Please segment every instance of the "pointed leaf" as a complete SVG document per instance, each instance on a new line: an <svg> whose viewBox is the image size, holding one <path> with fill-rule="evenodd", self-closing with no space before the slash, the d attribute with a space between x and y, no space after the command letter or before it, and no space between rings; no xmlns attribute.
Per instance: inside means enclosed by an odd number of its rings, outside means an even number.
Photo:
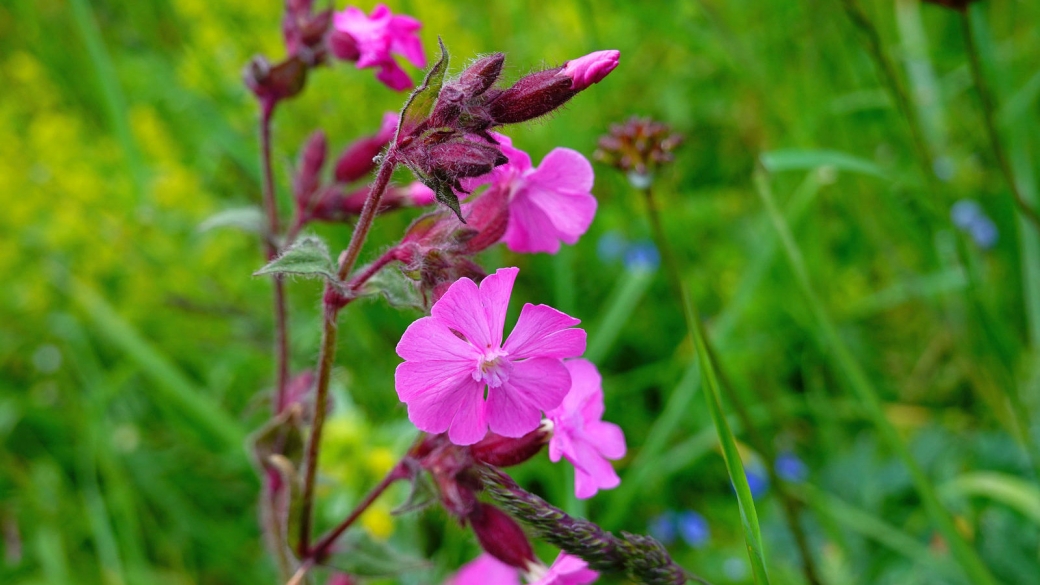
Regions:
<svg viewBox="0 0 1040 585"><path fill-rule="evenodd" d="M411 478L411 483L408 497L405 502L396 508L390 513L393 515L402 515L407 513L424 509L437 502L437 495L433 481L428 472L422 469L417 469Z"/></svg>
<svg viewBox="0 0 1040 585"><path fill-rule="evenodd" d="M236 228L249 233L264 233L264 219L262 211L258 207L250 206L221 211L211 216L199 224L198 230L203 232L222 227L229 227Z"/></svg>
<svg viewBox="0 0 1040 585"><path fill-rule="evenodd" d="M355 531L349 533L341 539L337 549L323 564L348 574L360 577L392 577L407 572L427 569L431 566L427 561L402 553L386 543L375 541L362 532Z"/></svg>
<svg viewBox="0 0 1040 585"><path fill-rule="evenodd" d="M398 308L408 308L423 309L424 305L422 296L415 286L415 281L409 278L396 268L382 270L367 281L361 292L362 296L381 294L391 306Z"/></svg>
<svg viewBox="0 0 1040 585"><path fill-rule="evenodd" d="M403 109L399 124L394 143L398 143L403 134L413 129L427 119L432 111L443 84L448 65L449 57L443 42L440 38L438 40L441 52L440 58L427 73L423 83L420 87L413 91Z"/></svg>
<svg viewBox="0 0 1040 585"><path fill-rule="evenodd" d="M426 185L434 190L436 200L451 209L462 223L466 222L462 215L459 200L451 185L446 182L439 182Z"/></svg>
<svg viewBox="0 0 1040 585"><path fill-rule="evenodd" d="M335 267L330 256L328 248L322 240L316 237L309 236L300 239L278 257L259 270L255 272L254 276L269 274L290 274L308 277L322 277L333 281L337 280Z"/></svg>

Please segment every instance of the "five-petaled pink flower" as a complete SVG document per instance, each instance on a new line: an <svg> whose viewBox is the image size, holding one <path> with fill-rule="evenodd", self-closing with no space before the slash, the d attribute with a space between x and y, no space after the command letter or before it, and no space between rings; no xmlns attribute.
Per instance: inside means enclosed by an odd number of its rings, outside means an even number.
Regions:
<svg viewBox="0 0 1040 585"><path fill-rule="evenodd" d="M599 575L596 571L589 569L585 561L577 557L569 555L561 551L551 567L533 563L525 574L530 585L587 585L596 581ZM451 577L446 581L444 585L520 585L520 571L498 560L489 554L484 553L472 561L464 565Z"/></svg>
<svg viewBox="0 0 1040 585"><path fill-rule="evenodd" d="M591 193L594 177L592 166L586 158L576 151L565 148L555 148L546 155L539 167L533 167L528 154L514 147L507 135L493 134L508 162L495 168L488 174L463 183L468 190L485 183L490 183L489 189L502 189L508 193L509 217L508 226L503 238L509 250L522 253L546 252L553 254L558 252L561 241L573 245L587 230L595 216L597 201Z"/></svg>
<svg viewBox="0 0 1040 585"><path fill-rule="evenodd" d="M334 14L333 25L337 32L348 34L356 47L345 51L356 53L351 55L338 52L338 56L355 60L358 68L379 67L376 77L390 88L398 91L410 88L413 84L410 78L392 57L391 53L399 54L417 67L424 68L426 61L419 37L414 33L421 28L421 23L412 17L392 14L386 5L380 4L373 9L371 16L367 16L359 8L351 7Z"/></svg>
<svg viewBox="0 0 1040 585"><path fill-rule="evenodd" d="M395 385L399 398L407 404L409 419L421 430L432 433L448 432L449 440L458 445L470 445L482 439L489 428L495 433L508 437L519 437L537 428L541 422L541 411L547 412L560 405L571 386L571 377L562 359L582 355L586 345L586 331L574 328L580 321L548 306L525 304L513 330L503 344L504 323L510 295L518 271L515 267L501 269L483 279L479 287L470 278L462 278L452 284L432 308L430 316L418 319L406 329L396 349L405 362L399 365L395 374Z"/></svg>
<svg viewBox="0 0 1040 585"><path fill-rule="evenodd" d="M575 468L575 491L578 498L586 499L592 496L600 489L610 489L619 485L620 480L609 461L622 458L626 451L624 435L616 424L602 421L604 406L601 376L593 364L585 359L566 360L565 365L570 373L572 382L570 390L559 407L547 413L555 426L549 446L549 456L554 463L565 457Z"/></svg>

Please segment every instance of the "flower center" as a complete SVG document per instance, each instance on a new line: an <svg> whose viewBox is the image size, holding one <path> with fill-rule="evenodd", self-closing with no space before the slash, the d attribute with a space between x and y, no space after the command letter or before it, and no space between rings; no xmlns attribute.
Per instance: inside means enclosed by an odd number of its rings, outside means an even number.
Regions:
<svg viewBox="0 0 1040 585"><path fill-rule="evenodd" d="M498 387L508 380L509 375L513 368L511 361L508 358L508 353L500 348L495 349L489 349L478 361L477 367L472 374L474 380L485 383L492 388Z"/></svg>

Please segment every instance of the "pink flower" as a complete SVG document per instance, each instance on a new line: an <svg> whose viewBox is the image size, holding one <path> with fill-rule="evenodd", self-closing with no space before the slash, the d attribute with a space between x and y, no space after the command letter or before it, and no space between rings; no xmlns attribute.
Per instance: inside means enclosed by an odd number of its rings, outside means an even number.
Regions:
<svg viewBox="0 0 1040 585"><path fill-rule="evenodd" d="M407 327L396 349L405 362L396 369L395 386L400 399L407 404L409 419L421 430L432 433L448 432L449 441L458 445L470 445L481 440L489 429L506 437L520 437L540 426L542 411L548 411L560 405L571 386L571 377L562 359L580 355L585 351L586 337L584 330L572 328L581 321L548 306L525 304L511 335L503 342L504 320L518 268L503 268L483 279L479 287L470 278L462 278L453 283L432 308L430 316L421 318Z"/></svg>
<svg viewBox="0 0 1040 585"><path fill-rule="evenodd" d="M453 576L446 580L444 585L521 585L518 570L498 560L489 554L483 553L477 558L461 567Z"/></svg>
<svg viewBox="0 0 1040 585"><path fill-rule="evenodd" d="M425 67L426 61L419 37L414 33L421 28L421 23L412 17L401 15L393 15L385 5L379 4L374 8L370 17L366 17L363 11L355 7L349 7L343 11L334 14L333 25L337 32L348 34L356 46L356 51L341 51L339 56L354 59L356 53L356 64L358 68L379 67L376 77L390 88L399 91L412 87L412 81L391 56L391 53L399 54L418 68Z"/></svg>
<svg viewBox="0 0 1040 585"><path fill-rule="evenodd" d="M598 579L598 573L588 568L587 564L584 560L567 554L561 551L551 567L541 575L537 575L540 571L536 568L529 573L529 577L538 577L537 580L531 580L529 585L585 585L592 583ZM544 570L544 565L540 568Z"/></svg>
<svg viewBox="0 0 1040 585"><path fill-rule="evenodd" d="M565 63L561 75L571 78L572 82L571 90L580 91L601 80L616 68L619 62L620 52L616 50L604 50L594 52Z"/></svg>
<svg viewBox="0 0 1040 585"><path fill-rule="evenodd" d="M592 166L586 158L576 151L565 148L556 148L549 152L537 168L532 167L530 157L524 152L513 147L510 139L505 135L493 134L509 162L495 168L488 174L463 184L468 191L484 183L491 183L490 189L500 189L508 193L509 220L504 239L508 248L515 252L526 253L545 252L553 254L559 251L561 241L573 245L587 230L595 215L597 204L595 197L590 193L594 178Z"/></svg>
<svg viewBox="0 0 1040 585"><path fill-rule="evenodd" d="M625 439L619 426L602 420L604 405L602 387L602 378L592 363L583 359L566 360L565 365L570 373L572 382L570 390L559 407L547 413L554 426L554 432L549 445L549 456L554 463L565 457L575 468L575 490L577 497L583 499L591 497L600 489L610 489L619 485L620 479L608 461L622 458L626 451Z"/></svg>

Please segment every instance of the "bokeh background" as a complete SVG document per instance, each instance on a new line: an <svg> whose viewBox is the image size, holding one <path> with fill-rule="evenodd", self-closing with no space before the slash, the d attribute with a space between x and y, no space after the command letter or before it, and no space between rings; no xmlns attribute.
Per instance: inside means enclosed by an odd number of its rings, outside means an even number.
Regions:
<svg viewBox="0 0 1040 585"><path fill-rule="evenodd" d="M505 51L509 78L598 49L621 49L619 69L551 118L507 131L536 161L558 145L592 155L598 137L633 115L654 117L685 135L685 143L653 180L667 233L726 373L765 446L756 448L738 416L731 418L757 498L770 577L777 583L806 582L783 502L803 526L819 577L825 583L967 583L901 464L853 388L818 308L882 400L884 414L921 466L961 533L1002 583L1032 583L1040 572L1040 492L1026 446L1036 449L1040 366L1040 238L1019 216L989 142L957 12L911 0L861 2L913 110L930 159L917 157L909 124L889 91L866 37L838 2L691 1L687 2L428 1L390 2L392 10L420 18L428 56L442 35L458 66L481 52ZM211 215L260 201L257 109L239 74L252 54L283 57L278 0L203 1L5 0L0 11L0 583L272 583L276 572L260 541L255 504L259 483L244 446L247 435L264 422L273 370L270 281L250 276L263 262L254 233L198 227ZM582 319L590 335L590 355L604 373L608 419L624 427L630 454L617 464L623 485L584 503L572 499L565 471L540 457L513 474L528 488L613 530L655 533L683 565L716 583L751 582L736 500L719 452L681 310L652 252L643 199L618 171L597 163L598 217L580 243L556 256L487 252L485 267L520 266L512 312L524 302L548 303ZM374 299L343 312L334 388L336 403L322 458L321 523L336 522L408 445L413 433L393 390L394 344L416 313L397 311ZM1019 0L985 1L971 11L982 69L994 95L996 123L1020 187L1037 206L1040 4ZM285 210L293 162L304 137L321 127L335 149L376 128L383 111L399 109L404 99L348 63L311 74L304 95L278 109L274 129L275 178ZM437 511L396 519L388 513L405 495L395 491L362 519L362 530L435 564L400 576L401 583L433 583L478 552L472 536ZM303 280L290 283L292 362L297 372L314 364L319 338L319 284ZM751 176L762 168L819 298L806 299ZM417 213L412 209L379 220L362 260L393 240ZM348 226L322 226L316 229L338 249L350 238ZM950 214L961 199L985 228Z"/></svg>

